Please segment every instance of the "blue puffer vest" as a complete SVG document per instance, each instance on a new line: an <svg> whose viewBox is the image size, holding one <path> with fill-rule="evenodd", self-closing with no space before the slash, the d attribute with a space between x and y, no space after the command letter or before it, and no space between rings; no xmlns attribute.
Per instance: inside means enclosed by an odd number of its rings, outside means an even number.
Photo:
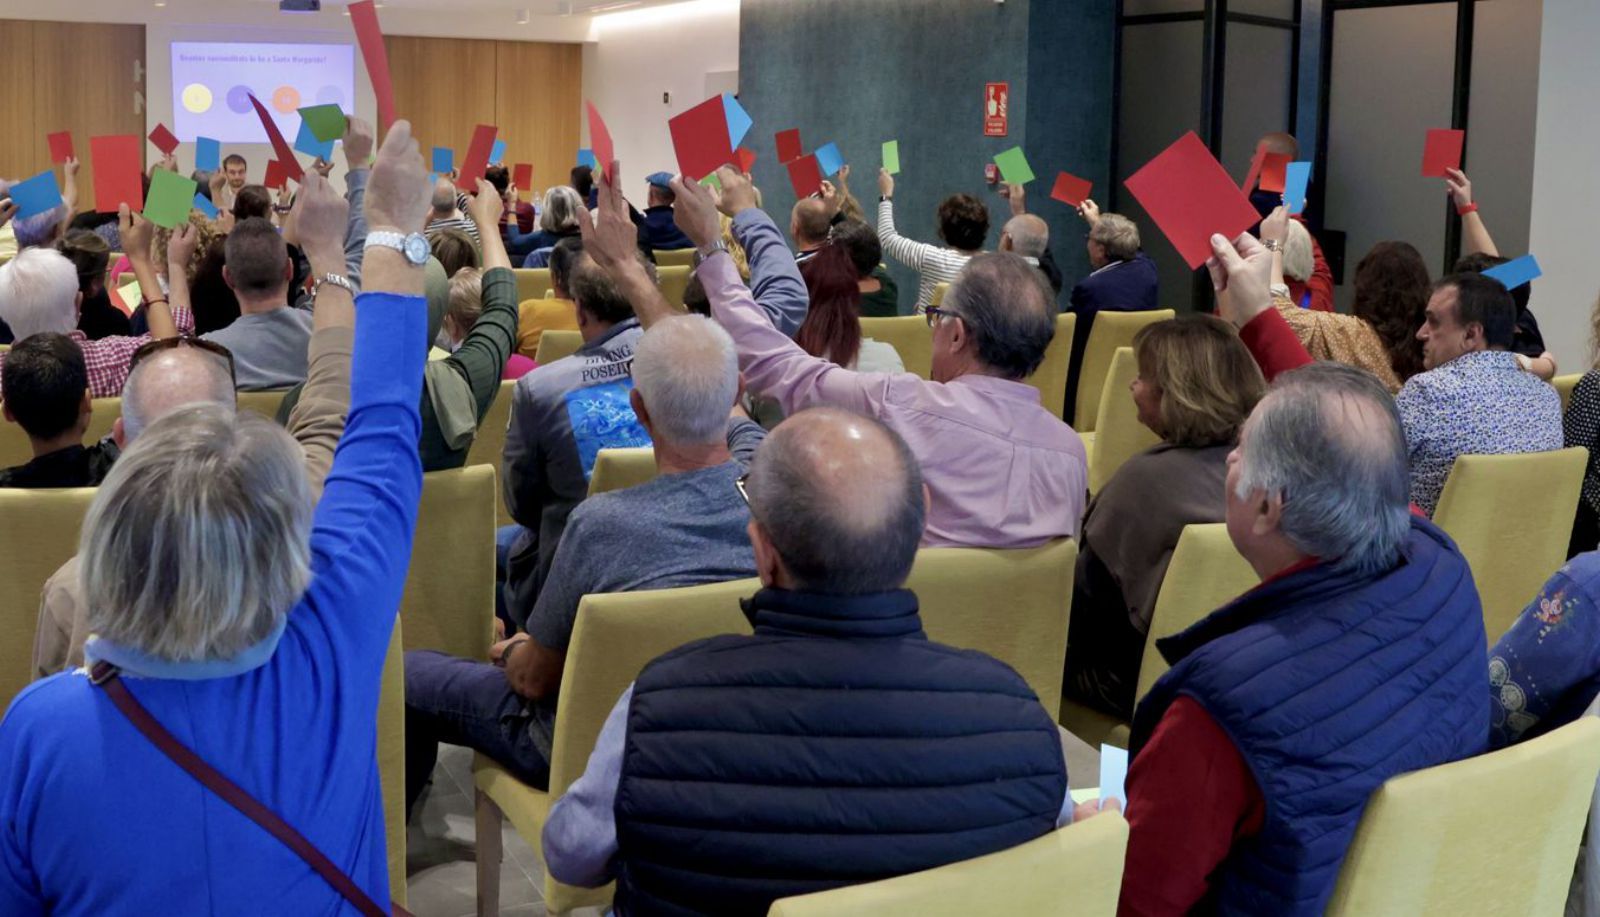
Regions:
<svg viewBox="0 0 1600 917"><path fill-rule="evenodd" d="M1389 777L1481 753L1487 746L1486 643L1479 600L1467 564L1447 535L1415 515L1399 563L1386 571L1362 577L1321 564L1263 584L1182 633L1160 641L1157 646L1173 666L1141 702L1133 722L1132 751L1136 756L1171 702L1180 695L1195 699L1231 738L1254 775L1266 804L1262 832L1236 846L1215 875L1208 906L1221 913L1322 914L1369 796Z"/></svg>
<svg viewBox="0 0 1600 917"><path fill-rule="evenodd" d="M723 636L689 644L651 662L635 682L615 811L620 863L615 903L619 915L764 915L774 899L918 871L1008 848L1053 831L1067 787L1057 726L1023 679L1008 667L982 654L927 641L911 591L844 598L767 589L744 605L755 626L755 636Z"/></svg>

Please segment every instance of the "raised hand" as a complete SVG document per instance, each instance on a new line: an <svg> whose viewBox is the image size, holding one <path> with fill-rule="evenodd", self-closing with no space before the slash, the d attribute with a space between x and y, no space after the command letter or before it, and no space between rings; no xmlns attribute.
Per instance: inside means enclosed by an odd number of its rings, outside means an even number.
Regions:
<svg viewBox="0 0 1600 917"><path fill-rule="evenodd" d="M392 126L377 155L367 187L365 205L368 223L371 228L395 230L407 234L421 231L431 206L432 187L416 141L412 136L409 121L399 120Z"/></svg>
<svg viewBox="0 0 1600 917"><path fill-rule="evenodd" d="M1100 210L1097 204L1091 200L1084 200L1078 208L1078 213L1085 221L1091 229L1097 225L1100 215Z"/></svg>
<svg viewBox="0 0 1600 917"><path fill-rule="evenodd" d="M999 193L1001 197L1007 199L1010 205L1010 210L1013 216L1019 216L1026 213L1026 192L1023 184L1005 183L999 187Z"/></svg>
<svg viewBox="0 0 1600 917"><path fill-rule="evenodd" d="M167 250L168 278L185 276L189 265L198 245L199 235L197 227L192 223L185 221L172 230L168 239Z"/></svg>
<svg viewBox="0 0 1600 917"><path fill-rule="evenodd" d="M1270 240L1280 242L1286 241L1288 230L1289 214L1286 206L1280 205L1273 210L1261 223L1261 238L1263 242Z"/></svg>
<svg viewBox="0 0 1600 917"><path fill-rule="evenodd" d="M1458 169L1447 168L1445 182L1448 190L1458 208L1470 205L1473 201L1472 184L1464 172Z"/></svg>
<svg viewBox="0 0 1600 917"><path fill-rule="evenodd" d="M75 157L69 157L63 164L63 172L68 184L73 183L80 169L80 161Z"/></svg>
<svg viewBox="0 0 1600 917"><path fill-rule="evenodd" d="M719 211L731 218L746 210L756 207L756 192L753 183L748 176L729 166L724 166L717 172L721 185L721 191L716 197L716 206Z"/></svg>
<svg viewBox="0 0 1600 917"><path fill-rule="evenodd" d="M620 161L613 161L598 180L597 215L593 220L586 211L580 208L578 215L579 228L584 241L584 252L603 268L611 271L636 261L637 231L629 216L627 204L621 192Z"/></svg>
<svg viewBox="0 0 1600 917"><path fill-rule="evenodd" d="M136 263L141 259L148 264L152 252L153 226L140 215L132 213L128 205L124 203L119 206L118 215L119 233L124 251L132 262Z"/></svg>
<svg viewBox="0 0 1600 917"><path fill-rule="evenodd" d="M347 161L347 168L352 171L364 169L370 167L374 145L374 131L371 123L363 119L347 116L347 128L343 140L344 153Z"/></svg>
<svg viewBox="0 0 1600 917"><path fill-rule="evenodd" d="M309 254L332 254L335 261L342 261L344 238L348 228L349 205L345 198L336 192L326 178L314 173L307 175L294 204L293 221L297 242Z"/></svg>
<svg viewBox="0 0 1600 917"><path fill-rule="evenodd" d="M1255 238L1246 232L1230 242L1219 234L1211 237L1213 256L1206 262L1217 295L1219 315L1240 328L1271 307L1270 281L1273 262L1272 253Z"/></svg>
<svg viewBox="0 0 1600 917"><path fill-rule="evenodd" d="M880 196L886 198L892 198L895 186L895 178L885 169L880 169L878 177L878 184Z"/></svg>
<svg viewBox="0 0 1600 917"><path fill-rule="evenodd" d="M476 193L469 201L469 216L475 221L481 232L487 229L493 230L498 225L505 210L505 203L496 189L486 179L478 178Z"/></svg>
<svg viewBox="0 0 1600 917"><path fill-rule="evenodd" d="M720 238L721 228L717 202L711 190L698 182L686 181L681 174L672 178L671 187L676 196L674 204L674 222L691 240L697 249L705 249ZM725 173L737 173L725 166L719 173L719 178Z"/></svg>
<svg viewBox="0 0 1600 917"><path fill-rule="evenodd" d="M325 179L330 175L334 164L319 157L312 163L311 169Z"/></svg>

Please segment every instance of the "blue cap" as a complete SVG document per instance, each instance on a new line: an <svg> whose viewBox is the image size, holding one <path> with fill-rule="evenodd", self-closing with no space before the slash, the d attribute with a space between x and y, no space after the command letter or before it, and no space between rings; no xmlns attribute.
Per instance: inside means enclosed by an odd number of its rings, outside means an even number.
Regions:
<svg viewBox="0 0 1600 917"><path fill-rule="evenodd" d="M672 178L672 174L664 171L658 171L647 176L646 180L648 184L665 189L670 190L670 182Z"/></svg>

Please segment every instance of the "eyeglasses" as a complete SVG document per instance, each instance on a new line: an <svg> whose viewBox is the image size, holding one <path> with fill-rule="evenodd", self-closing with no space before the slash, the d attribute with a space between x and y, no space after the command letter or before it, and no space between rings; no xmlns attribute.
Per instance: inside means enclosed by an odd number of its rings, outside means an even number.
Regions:
<svg viewBox="0 0 1600 917"><path fill-rule="evenodd" d="M925 310L925 314L927 323L930 328L935 326L939 317L945 317L960 318L960 315L954 311L937 306L928 306Z"/></svg>
<svg viewBox="0 0 1600 917"><path fill-rule="evenodd" d="M750 475L747 471L735 480L735 486L738 492L746 504L748 509L750 503L750 499L747 488Z"/></svg>
<svg viewBox="0 0 1600 917"><path fill-rule="evenodd" d="M233 355L226 347L191 335L180 335L175 337L156 339L147 342L136 349L130 360L129 369L130 375L141 361L150 355L184 346L188 346L222 358L227 364L231 380L236 383L235 365Z"/></svg>

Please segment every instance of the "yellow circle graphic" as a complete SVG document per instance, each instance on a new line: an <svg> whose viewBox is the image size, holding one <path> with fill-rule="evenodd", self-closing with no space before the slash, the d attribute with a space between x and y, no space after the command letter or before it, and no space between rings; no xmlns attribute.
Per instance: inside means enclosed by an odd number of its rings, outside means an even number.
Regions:
<svg viewBox="0 0 1600 917"><path fill-rule="evenodd" d="M182 101L185 108L190 112L196 114L201 114L209 110L213 103L213 95L207 86L197 83L192 83L184 88L182 94Z"/></svg>

